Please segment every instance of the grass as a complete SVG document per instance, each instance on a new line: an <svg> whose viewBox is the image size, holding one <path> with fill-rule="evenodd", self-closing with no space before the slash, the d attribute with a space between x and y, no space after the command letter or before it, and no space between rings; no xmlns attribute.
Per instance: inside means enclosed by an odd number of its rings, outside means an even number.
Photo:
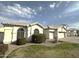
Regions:
<svg viewBox="0 0 79 59"><path fill-rule="evenodd" d="M79 57L79 44L70 43L64 42L63 42L60 44L55 46L51 46L37 45L33 45L21 48L15 50L6 57L11 58L19 57L26 58L54 58L52 57L56 58L60 58L61 56L61 58L65 57L68 58L66 57L70 58L73 57L71 58Z"/></svg>

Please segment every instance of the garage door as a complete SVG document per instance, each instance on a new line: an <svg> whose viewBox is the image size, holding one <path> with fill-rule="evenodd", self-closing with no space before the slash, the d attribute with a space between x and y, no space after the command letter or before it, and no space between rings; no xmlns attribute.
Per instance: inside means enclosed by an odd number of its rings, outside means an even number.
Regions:
<svg viewBox="0 0 79 59"><path fill-rule="evenodd" d="M8 30L10 29L6 30L5 31L4 43L7 44L11 43L12 35L12 30Z"/></svg>
<svg viewBox="0 0 79 59"><path fill-rule="evenodd" d="M50 40L53 39L53 33L49 33L49 38Z"/></svg>
<svg viewBox="0 0 79 59"><path fill-rule="evenodd" d="M0 32L0 43L3 43L4 37L4 32Z"/></svg>
<svg viewBox="0 0 79 59"><path fill-rule="evenodd" d="M64 33L59 33L58 36L58 38L64 38Z"/></svg>

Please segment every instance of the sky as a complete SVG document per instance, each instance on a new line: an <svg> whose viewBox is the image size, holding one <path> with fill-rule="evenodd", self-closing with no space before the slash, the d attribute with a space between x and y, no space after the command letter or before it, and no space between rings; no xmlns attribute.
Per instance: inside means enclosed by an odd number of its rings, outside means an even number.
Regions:
<svg viewBox="0 0 79 59"><path fill-rule="evenodd" d="M19 22L22 23L20 22L25 23L38 22L44 25L60 24L66 24L72 27L79 28L79 1L0 1L0 23L3 22L17 22L15 23Z"/></svg>

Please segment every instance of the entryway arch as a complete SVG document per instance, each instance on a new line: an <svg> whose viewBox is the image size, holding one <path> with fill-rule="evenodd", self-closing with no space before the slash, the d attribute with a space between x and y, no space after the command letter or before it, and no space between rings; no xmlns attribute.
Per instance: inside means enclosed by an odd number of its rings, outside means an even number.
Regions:
<svg viewBox="0 0 79 59"><path fill-rule="evenodd" d="M37 29L35 29L34 32L34 34L39 34L39 30Z"/></svg>
<svg viewBox="0 0 79 59"><path fill-rule="evenodd" d="M17 31L17 39L21 39L24 38L24 31L25 33L24 28L19 28Z"/></svg>

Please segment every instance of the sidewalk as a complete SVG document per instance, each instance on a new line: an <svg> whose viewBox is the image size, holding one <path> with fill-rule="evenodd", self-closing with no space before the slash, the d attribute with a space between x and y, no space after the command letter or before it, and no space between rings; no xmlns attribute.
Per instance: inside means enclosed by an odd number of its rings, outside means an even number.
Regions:
<svg viewBox="0 0 79 59"><path fill-rule="evenodd" d="M79 43L79 37L66 37L68 38L59 39L59 40L68 42L75 43Z"/></svg>

